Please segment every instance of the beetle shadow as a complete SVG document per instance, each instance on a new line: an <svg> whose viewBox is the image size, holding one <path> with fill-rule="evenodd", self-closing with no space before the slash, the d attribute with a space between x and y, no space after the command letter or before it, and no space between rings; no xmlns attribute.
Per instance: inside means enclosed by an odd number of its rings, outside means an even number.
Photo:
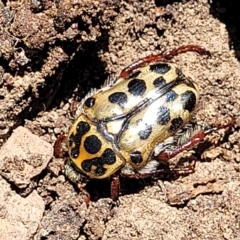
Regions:
<svg viewBox="0 0 240 240"><path fill-rule="evenodd" d="M158 170L160 171L156 174L151 175L153 176L142 178L134 178L133 176L130 178L126 176L119 174L120 183L119 196L122 196L136 194L140 193L146 187L152 186L155 185L156 181L159 180L164 180L173 181L182 176L188 175L188 173L184 173L178 174L178 172L174 170L170 169L169 163L165 161L161 161ZM91 201L97 201L102 198L110 198L111 196L110 190L111 188L111 179L109 179L95 180L91 179L85 188L90 195L91 197Z"/></svg>
<svg viewBox="0 0 240 240"><path fill-rule="evenodd" d="M85 188L90 195L91 197L91 201L95 202L102 198L111 198L111 179L107 179L95 180L91 179ZM150 179L129 179L120 177L120 189L119 196L131 195L132 194L138 193L150 184Z"/></svg>
<svg viewBox="0 0 240 240"><path fill-rule="evenodd" d="M89 193L91 197L91 201L96 202L100 199L103 198L111 198L111 179L93 180L91 179L88 183L86 187L85 187L88 193ZM119 196L122 196L136 194L140 193L146 186L153 186L154 182L152 178L138 179L120 178L120 179L120 187Z"/></svg>

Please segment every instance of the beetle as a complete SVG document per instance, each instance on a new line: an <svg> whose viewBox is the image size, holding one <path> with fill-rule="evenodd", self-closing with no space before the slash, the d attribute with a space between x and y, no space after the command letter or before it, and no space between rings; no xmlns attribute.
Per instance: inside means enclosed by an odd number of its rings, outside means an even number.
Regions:
<svg viewBox="0 0 240 240"><path fill-rule="evenodd" d="M170 61L176 55L190 51L210 57L210 52L200 45L184 45L167 52L148 56L133 63L124 69L117 78L109 80L99 89L92 89L81 102L77 108L75 120L70 128L68 135L60 135L55 144L55 156L60 157L67 153L68 157L65 167L65 173L71 181L77 183L80 189L88 195L84 188L89 179L100 179L111 178L111 198L117 200L119 191L119 176L131 178L143 178L157 176L162 171L160 163L168 160L183 151L199 144L207 134L220 128L227 127L232 124L210 128L199 126L191 120L199 100L199 89L197 84ZM193 172L194 168L189 168L189 172Z"/></svg>

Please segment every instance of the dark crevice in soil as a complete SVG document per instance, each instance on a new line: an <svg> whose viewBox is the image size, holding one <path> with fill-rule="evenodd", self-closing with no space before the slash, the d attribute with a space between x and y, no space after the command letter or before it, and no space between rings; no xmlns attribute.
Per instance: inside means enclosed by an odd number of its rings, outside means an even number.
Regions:
<svg viewBox="0 0 240 240"><path fill-rule="evenodd" d="M78 52L76 54L64 72L61 81L61 85L57 93L50 106L52 108L58 106L59 102L65 99L66 100L70 98L75 95L77 100L81 99L91 88L99 88L104 82L108 78L108 74L105 69L106 64L99 59L98 54L99 51L107 51L108 41L108 35L106 31L101 37L96 40L96 42L86 42L81 45L81 50Z"/></svg>
<svg viewBox="0 0 240 240"><path fill-rule="evenodd" d="M171 5L175 2L181 2L181 0L155 0L155 4L157 7L164 6L165 6L169 4Z"/></svg>
<svg viewBox="0 0 240 240"><path fill-rule="evenodd" d="M210 12L214 17L218 19L225 24L229 34L230 39L229 44L230 48L232 48L235 50L235 54L239 61L240 57L240 15L238 1L220 0L212 0L211 2L209 1L211 3L211 7Z"/></svg>
<svg viewBox="0 0 240 240"><path fill-rule="evenodd" d="M79 231L79 236L84 236L86 240L90 239L89 238L89 236L84 230L84 229L87 223L87 220L85 220L82 224L82 225Z"/></svg>

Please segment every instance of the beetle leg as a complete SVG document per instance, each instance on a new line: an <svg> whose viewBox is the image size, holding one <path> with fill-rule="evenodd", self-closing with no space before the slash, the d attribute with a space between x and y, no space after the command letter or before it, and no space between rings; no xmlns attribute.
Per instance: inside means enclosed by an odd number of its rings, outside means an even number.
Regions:
<svg viewBox="0 0 240 240"><path fill-rule="evenodd" d="M155 169L154 171L146 173L133 173L131 174L121 173L121 176L124 177L132 179L137 179L152 178L157 177L161 174L163 174L172 176L175 174L182 175L186 175L194 173L196 161L193 161L193 164L190 164L186 166L176 167L170 168L168 164L165 161L166 165L164 168Z"/></svg>
<svg viewBox="0 0 240 240"><path fill-rule="evenodd" d="M87 206L89 206L89 205L91 198L89 192L83 188L80 184L77 184L78 189L84 194L85 194L85 196L84 200Z"/></svg>
<svg viewBox="0 0 240 240"><path fill-rule="evenodd" d="M63 134L60 134L54 144L54 156L58 158L63 158L66 154L68 152L67 143L67 136Z"/></svg>
<svg viewBox="0 0 240 240"><path fill-rule="evenodd" d="M191 149L192 148L197 145L203 140L206 135L207 134L203 131L200 131L200 132L193 136L182 145L175 149L175 150L171 152L167 152L163 151L156 157L161 160L166 160L166 161L172 158L185 150Z"/></svg>
<svg viewBox="0 0 240 240"><path fill-rule="evenodd" d="M150 55L139 60L133 63L127 67L121 72L120 77L123 78L128 78L130 74L132 74L134 70L135 70L146 65L147 64L157 62L166 62L170 60L174 57L180 54L190 51L199 53L201 55L206 55L209 57L211 56L210 52L208 50L201 46L195 45L184 45L174 49L168 52L163 52L159 54L154 55Z"/></svg>
<svg viewBox="0 0 240 240"><path fill-rule="evenodd" d="M111 185L111 198L114 200L112 201L116 201L118 199L119 193L120 183L119 176L115 176L112 178Z"/></svg>
<svg viewBox="0 0 240 240"><path fill-rule="evenodd" d="M74 100L73 100L70 105L70 113L72 117L74 117L77 111L77 106L78 102Z"/></svg>
<svg viewBox="0 0 240 240"><path fill-rule="evenodd" d="M196 160L193 160L193 164L189 164L186 166L175 167L171 169L171 172L179 175L187 175L191 174L195 172Z"/></svg>
<svg viewBox="0 0 240 240"><path fill-rule="evenodd" d="M166 160L166 161L172 158L185 150L187 150L193 148L193 147L198 145L205 137L208 134L214 131L221 129L227 128L232 126L236 123L235 119L232 119L229 123L220 125L217 125L219 126L204 130L200 130L199 132L194 135L184 143L171 152L167 152L163 151L156 157L161 160Z"/></svg>
<svg viewBox="0 0 240 240"><path fill-rule="evenodd" d="M120 75L121 78L128 78L130 74L132 74L134 70L140 68L149 63L160 62L165 62L169 59L164 58L162 53L155 55L150 55L139 60L133 63L124 69L122 71Z"/></svg>
<svg viewBox="0 0 240 240"><path fill-rule="evenodd" d="M206 56L211 57L211 53L205 48L201 46L197 45L184 45L167 52L163 52L162 54L163 58L167 60L171 60L174 57L180 54L191 51L194 52L196 52L201 55L208 55Z"/></svg>

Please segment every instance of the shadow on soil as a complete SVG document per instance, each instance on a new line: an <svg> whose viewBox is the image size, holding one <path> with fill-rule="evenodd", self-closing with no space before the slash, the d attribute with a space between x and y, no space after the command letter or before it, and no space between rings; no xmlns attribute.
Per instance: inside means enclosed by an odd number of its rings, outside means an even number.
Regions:
<svg viewBox="0 0 240 240"><path fill-rule="evenodd" d="M235 52L235 56L240 60L240 13L239 8L238 1L220 0L212 0L211 2L211 6L210 13L216 18L226 25L226 28L229 34L229 40L230 38L229 44L230 48L233 48Z"/></svg>

